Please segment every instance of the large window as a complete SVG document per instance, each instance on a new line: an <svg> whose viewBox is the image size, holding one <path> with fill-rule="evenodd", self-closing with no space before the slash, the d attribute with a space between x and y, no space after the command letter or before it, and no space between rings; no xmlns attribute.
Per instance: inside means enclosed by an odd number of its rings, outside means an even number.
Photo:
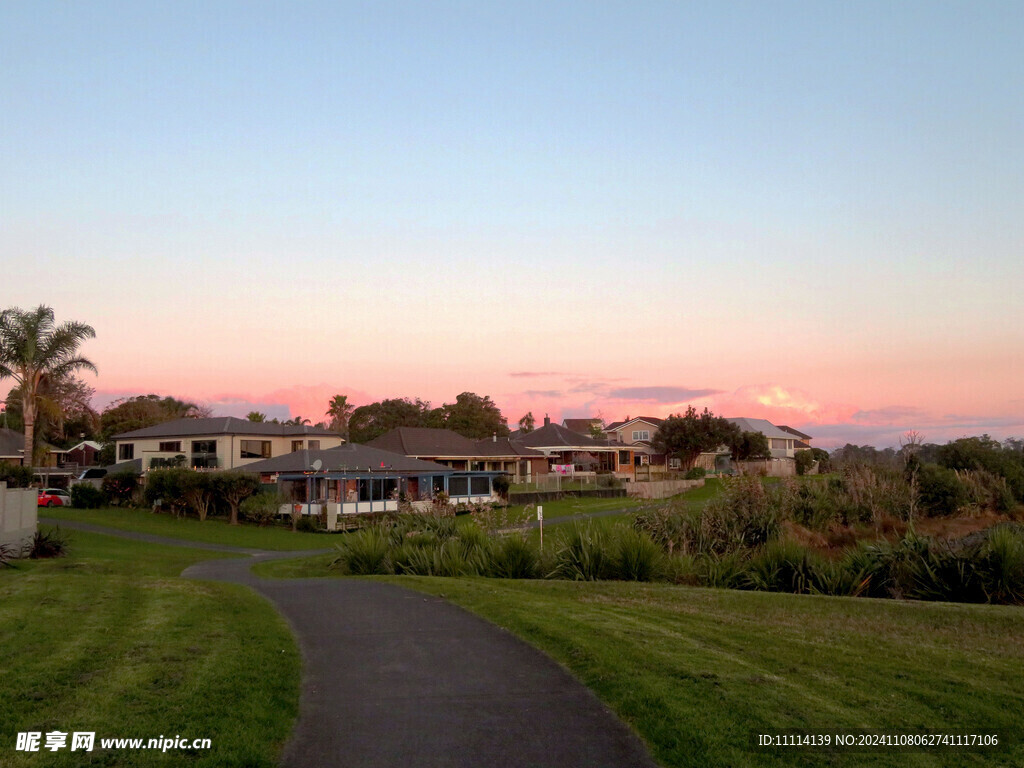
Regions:
<svg viewBox="0 0 1024 768"><path fill-rule="evenodd" d="M291 452L295 452L303 449L303 440L291 440Z"/></svg>
<svg viewBox="0 0 1024 768"><path fill-rule="evenodd" d="M618 463L621 465L630 465L630 451L618 451Z"/></svg>
<svg viewBox="0 0 1024 768"><path fill-rule="evenodd" d="M217 440L196 440L191 442L191 466L198 468L215 468L218 466L217 455Z"/></svg>
<svg viewBox="0 0 1024 768"><path fill-rule="evenodd" d="M465 477L450 477L448 482L449 494L450 497L463 496L469 495L469 478Z"/></svg>
<svg viewBox="0 0 1024 768"><path fill-rule="evenodd" d="M632 439L634 442L641 441L646 441L650 440L650 432L647 430L638 430L632 432Z"/></svg>
<svg viewBox="0 0 1024 768"><path fill-rule="evenodd" d="M309 440L309 450L319 450L321 442L320 440Z"/></svg>
<svg viewBox="0 0 1024 768"><path fill-rule="evenodd" d="M490 494L490 485L488 477L470 477L471 495L476 496L485 496Z"/></svg>
<svg viewBox="0 0 1024 768"><path fill-rule="evenodd" d="M271 441L249 440L241 440L241 452L240 457L243 459L258 459L262 458L266 459L271 457Z"/></svg>
<svg viewBox="0 0 1024 768"><path fill-rule="evenodd" d="M182 445L181 441L167 441L159 443L159 452L167 452L180 453L182 450Z"/></svg>
<svg viewBox="0 0 1024 768"><path fill-rule="evenodd" d="M134 444L129 443L120 445L118 449L118 459L121 461L125 461L134 459Z"/></svg>

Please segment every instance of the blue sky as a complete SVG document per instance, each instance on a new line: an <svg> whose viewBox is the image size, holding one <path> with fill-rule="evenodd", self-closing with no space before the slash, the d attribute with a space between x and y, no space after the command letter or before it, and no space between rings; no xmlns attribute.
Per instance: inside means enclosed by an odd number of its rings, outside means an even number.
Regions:
<svg viewBox="0 0 1024 768"><path fill-rule="evenodd" d="M301 383L379 396L407 395L450 401L464 388L489 393L512 410L531 406L513 371L558 370L589 381L622 380L620 388L798 392L816 407L789 418L841 430L854 413L921 413L936 435L958 413L1012 433L1024 420L1014 383L1024 371L1024 315L1018 298L1024 285L1024 57L1019 53L1024 6L1014 3L21 3L0 7L0 245L7 305L53 304L62 316L94 322L101 391L153 389L210 400L256 402ZM609 400L604 383L579 400L537 401L540 409L611 411L644 405ZM665 334L637 347L652 327Z"/></svg>

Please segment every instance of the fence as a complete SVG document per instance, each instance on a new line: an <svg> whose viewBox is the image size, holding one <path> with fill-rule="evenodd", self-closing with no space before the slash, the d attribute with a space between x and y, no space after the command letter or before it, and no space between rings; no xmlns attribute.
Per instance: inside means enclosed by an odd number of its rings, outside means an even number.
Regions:
<svg viewBox="0 0 1024 768"><path fill-rule="evenodd" d="M9 545L20 546L28 542L37 531L37 508L38 490L33 488L21 489L8 489L5 481L0 483L0 545Z"/></svg>
<svg viewBox="0 0 1024 768"><path fill-rule="evenodd" d="M513 483L510 487L510 493L551 493L574 492L623 488L623 481L611 474L579 473L572 475L553 474L537 475L529 482Z"/></svg>

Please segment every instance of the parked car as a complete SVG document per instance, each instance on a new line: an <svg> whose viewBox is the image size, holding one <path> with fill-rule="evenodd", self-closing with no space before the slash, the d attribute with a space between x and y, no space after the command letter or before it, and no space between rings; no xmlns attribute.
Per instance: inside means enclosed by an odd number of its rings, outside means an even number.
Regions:
<svg viewBox="0 0 1024 768"><path fill-rule="evenodd" d="M49 507L58 506L70 506L71 500L67 492L61 489L49 488L38 490L37 506Z"/></svg>

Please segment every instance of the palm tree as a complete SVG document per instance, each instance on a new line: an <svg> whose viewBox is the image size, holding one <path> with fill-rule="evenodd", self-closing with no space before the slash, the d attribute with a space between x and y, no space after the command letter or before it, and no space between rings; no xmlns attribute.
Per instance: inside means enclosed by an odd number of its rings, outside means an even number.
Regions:
<svg viewBox="0 0 1024 768"><path fill-rule="evenodd" d="M266 414L256 411L252 411L247 414L246 419L251 422L255 422L260 423L266 422Z"/></svg>
<svg viewBox="0 0 1024 768"><path fill-rule="evenodd" d="M41 304L35 310L7 309L0 312L0 379L12 377L21 389L24 430L24 448L23 461L32 466L36 414L45 379L53 380L87 368L96 374L96 367L92 362L78 353L78 348L84 341L95 337L95 330L89 325L73 321L55 325L53 309Z"/></svg>
<svg viewBox="0 0 1024 768"><path fill-rule="evenodd" d="M285 421L281 424L288 426L298 426L309 425L311 421L307 418L304 418L300 416L297 416L293 418Z"/></svg>
<svg viewBox="0 0 1024 768"><path fill-rule="evenodd" d="M349 420L354 410L353 406L347 401L347 396L338 394L333 397L329 403L329 408L325 414L331 417L330 428L341 433L344 437L347 443L349 439Z"/></svg>

